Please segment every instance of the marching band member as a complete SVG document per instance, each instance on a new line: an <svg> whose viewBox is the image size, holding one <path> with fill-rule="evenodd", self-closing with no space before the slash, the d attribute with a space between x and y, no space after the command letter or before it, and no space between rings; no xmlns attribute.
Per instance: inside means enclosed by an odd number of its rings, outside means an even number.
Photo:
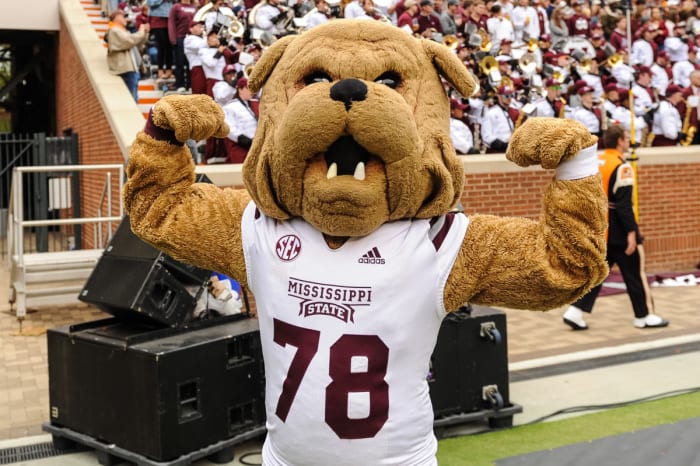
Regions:
<svg viewBox="0 0 700 466"><path fill-rule="evenodd" d="M306 31L314 27L324 23L328 21L330 16L329 11L329 6L326 0L314 0L316 11L310 14L306 19Z"/></svg>
<svg viewBox="0 0 700 466"><path fill-rule="evenodd" d="M189 34L186 35L183 44L185 53L190 69L190 82L192 94L206 94L206 78L203 71L201 58L199 56L199 50L207 47L207 43L206 39L202 37L204 23L200 21L192 21L190 24Z"/></svg>
<svg viewBox="0 0 700 466"><path fill-rule="evenodd" d="M634 111L636 116L644 116L648 123L653 119L653 112L658 106L658 97L655 90L651 86L651 80L652 74L651 69L647 66L643 65L638 67L637 72L636 81L632 86L632 91L634 95Z"/></svg>
<svg viewBox="0 0 700 466"><path fill-rule="evenodd" d="M255 107L251 106L252 93L248 86L248 80L244 77L240 77L235 84L236 92L234 97L228 104L223 107L226 122L229 126L230 131L227 138L224 139L227 155L227 163L242 163L246 157L256 131L258 119L258 115L255 110Z"/></svg>
<svg viewBox="0 0 700 466"><path fill-rule="evenodd" d="M276 37L286 34L286 31L281 23L283 19L287 17L287 9L280 4L280 0L265 0L266 3L260 6L255 15L255 28L263 32L267 32Z"/></svg>
<svg viewBox="0 0 700 466"><path fill-rule="evenodd" d="M536 116L541 117L554 117L556 118L564 116L564 101L561 97L561 84L556 80L552 78L545 79L545 86L546 94L545 98L535 103L536 107Z"/></svg>
<svg viewBox="0 0 700 466"><path fill-rule="evenodd" d="M681 132L682 126L682 119L676 106L683 100L682 92L682 88L674 84L670 84L667 89L665 98L662 99L657 110L654 115L652 129L654 136L652 146L656 147L661 146L675 146L686 136Z"/></svg>
<svg viewBox="0 0 700 466"><path fill-rule="evenodd" d="M668 52L664 50L657 53L655 61L651 67L652 76L651 81L651 85L655 90L656 88L659 95L664 95L672 77L672 73L670 67L668 66L669 56Z"/></svg>
<svg viewBox="0 0 700 466"><path fill-rule="evenodd" d="M212 94L215 101L217 103L222 107L232 100L235 94L234 81L237 76L237 71L235 65L231 64L226 64L222 71L222 80L215 83L212 89Z"/></svg>
<svg viewBox="0 0 700 466"><path fill-rule="evenodd" d="M632 121L634 118L634 139L632 142L641 146L644 142L644 135L649 126L646 122L643 117L634 115L630 109L629 100L629 89L618 88L619 99L618 104L611 113L611 119L617 122L631 134L632 130Z"/></svg>
<svg viewBox="0 0 700 466"><path fill-rule="evenodd" d="M514 130L514 125L520 111L510 106L515 93L514 89L508 86L500 85L497 90L497 103L486 110L483 119L481 129L481 137L483 142L488 148L487 152L492 153L504 153Z"/></svg>
<svg viewBox="0 0 700 466"><path fill-rule="evenodd" d="M472 132L463 120L465 111L469 106L460 102L460 101L454 98L450 100L451 115L450 120L450 136L457 154L462 155L476 153L480 153L474 146L474 142Z"/></svg>
<svg viewBox="0 0 700 466"><path fill-rule="evenodd" d="M590 133L600 137L601 133L601 109L593 105L594 94L594 89L587 85L585 85L577 90L577 94L579 95L581 106L574 109L572 116L573 119L579 121L587 127Z"/></svg>

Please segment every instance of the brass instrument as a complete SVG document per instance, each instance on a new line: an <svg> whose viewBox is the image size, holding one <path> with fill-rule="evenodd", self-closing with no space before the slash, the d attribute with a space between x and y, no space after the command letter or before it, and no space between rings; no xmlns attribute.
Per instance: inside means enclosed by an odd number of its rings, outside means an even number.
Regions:
<svg viewBox="0 0 700 466"><path fill-rule="evenodd" d="M479 69L484 76L488 79L488 83L494 88L503 83L501 74L498 69L498 63L496 59L491 55L486 55L482 60L478 62Z"/></svg>
<svg viewBox="0 0 700 466"><path fill-rule="evenodd" d="M534 52L538 47L538 38L533 37L528 40L527 45L527 49L529 53L534 53Z"/></svg>
<svg viewBox="0 0 700 466"><path fill-rule="evenodd" d="M537 65L535 56L529 52L524 54L519 58L518 62L518 66L524 75L530 76L536 69Z"/></svg>
<svg viewBox="0 0 700 466"><path fill-rule="evenodd" d="M622 55L618 53L614 53L614 54L610 56L607 60L607 65L612 68L618 66L623 63L622 62Z"/></svg>
<svg viewBox="0 0 700 466"><path fill-rule="evenodd" d="M213 25L219 27L219 36L225 39L240 38L244 35L246 27L237 17L231 8L222 5L218 10L212 10L214 4L210 2L198 9L193 18L193 21L205 22L207 15L216 12L216 18Z"/></svg>
<svg viewBox="0 0 700 466"><path fill-rule="evenodd" d="M656 135L650 129L649 131L644 139L644 146L647 147L651 147L655 138Z"/></svg>
<svg viewBox="0 0 700 466"><path fill-rule="evenodd" d="M480 51L486 52L490 52L492 48L492 44L490 36L487 31L483 29L479 29L478 32L481 37L481 40Z"/></svg>
<svg viewBox="0 0 700 466"><path fill-rule="evenodd" d="M565 113L567 102L565 98L563 97L559 97L560 101L562 104L559 113L558 117L563 119L564 117L565 119Z"/></svg>
<svg viewBox="0 0 700 466"><path fill-rule="evenodd" d="M486 55L479 63L479 68L483 74L488 75L492 71L498 69L498 64L496 58L490 55Z"/></svg>
<svg viewBox="0 0 700 466"><path fill-rule="evenodd" d="M456 49L459 45L460 42L456 35L452 34L447 34L449 35L444 35L442 39L442 44L446 46L452 50L456 50Z"/></svg>
<svg viewBox="0 0 700 466"><path fill-rule="evenodd" d="M249 79L252 72L255 64L254 63L250 63L246 65L243 70L243 76L247 79Z"/></svg>
<svg viewBox="0 0 700 466"><path fill-rule="evenodd" d="M686 136L680 143L681 146L687 146L691 144L694 138L697 128L696 126L690 126L690 119L693 108L689 103L688 100L685 100L686 108L682 128L681 130Z"/></svg>
<svg viewBox="0 0 700 466"><path fill-rule="evenodd" d="M588 73L590 71L591 67L592 60L588 57L584 57L579 63L579 67L584 73Z"/></svg>
<svg viewBox="0 0 700 466"><path fill-rule="evenodd" d="M500 81L501 85L514 89L513 83L512 79L508 76L502 76L501 80Z"/></svg>

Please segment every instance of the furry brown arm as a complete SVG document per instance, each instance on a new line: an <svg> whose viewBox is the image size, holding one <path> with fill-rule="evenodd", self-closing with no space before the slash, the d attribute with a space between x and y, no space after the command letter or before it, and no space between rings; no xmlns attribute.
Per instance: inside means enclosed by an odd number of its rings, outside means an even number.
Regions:
<svg viewBox="0 0 700 466"><path fill-rule="evenodd" d="M535 310L545 310L572 302L607 276L604 233L606 225L605 214L606 205L599 176L592 176L581 180L553 182L546 191L541 222L521 218L476 215L472 217L459 255L447 282L444 299L447 309L452 310L467 302L477 304Z"/></svg>
<svg viewBox="0 0 700 466"><path fill-rule="evenodd" d="M124 187L123 198L125 209L129 214L133 231L144 240L181 261L228 275L243 284L247 283L241 236L241 217L250 197L245 190L223 189L207 183L195 183L194 163L187 147L177 142L181 138L187 139L188 134L181 134L168 140L159 140L141 131L132 145L127 170L128 180ZM183 126L178 124L177 118L171 115L169 125L176 131ZM213 133L200 128L194 130L203 133ZM161 122L160 127L166 126Z"/></svg>
<svg viewBox="0 0 700 466"><path fill-rule="evenodd" d="M544 310L570 303L607 277L605 232L607 203L599 174L572 180L555 180L548 186L544 196L541 219L537 221L520 218L485 216L476 215L472 217L459 254L445 288L444 298L447 309L452 310L467 302L478 304L537 310ZM596 140L581 123L570 120L546 118L528 119L512 136L506 157L522 166L539 164L546 168L560 167L562 162L570 160L586 148L585 160L593 163L585 169L594 174L597 160L592 147Z"/></svg>

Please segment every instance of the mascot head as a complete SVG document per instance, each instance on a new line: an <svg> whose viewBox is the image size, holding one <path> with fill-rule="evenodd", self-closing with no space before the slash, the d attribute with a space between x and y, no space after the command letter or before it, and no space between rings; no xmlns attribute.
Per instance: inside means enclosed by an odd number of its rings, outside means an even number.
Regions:
<svg viewBox="0 0 700 466"><path fill-rule="evenodd" d="M300 216L326 235L343 237L366 235L387 221L414 217L427 218L447 212L457 201L462 191L463 178L462 165L454 150L449 137L449 104L442 77L464 96L472 95L478 84L462 62L446 47L433 41L415 38L395 26L375 21L339 20L316 27L300 35L283 37L267 49L253 69L249 83L254 92L262 88L259 124L253 145L244 164L244 181L256 204L267 215L280 220Z"/></svg>

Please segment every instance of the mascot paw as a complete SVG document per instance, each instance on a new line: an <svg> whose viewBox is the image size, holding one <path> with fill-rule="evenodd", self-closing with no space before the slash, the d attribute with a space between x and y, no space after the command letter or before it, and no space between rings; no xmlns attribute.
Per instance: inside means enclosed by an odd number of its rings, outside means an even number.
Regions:
<svg viewBox="0 0 700 466"><path fill-rule="evenodd" d="M596 145L597 137L591 134L585 126L577 121L566 119L538 117L529 119L512 134L506 154L507 159L522 167L539 164L546 169L554 169L562 162L570 159L583 149Z"/></svg>
<svg viewBox="0 0 700 466"><path fill-rule="evenodd" d="M217 137L222 138L228 135L229 129L224 120L224 113L221 107L217 104L208 95L170 95L159 100L154 107L152 116L154 125L162 128L173 130L177 140L184 143L187 139L202 140L211 137Z"/></svg>

